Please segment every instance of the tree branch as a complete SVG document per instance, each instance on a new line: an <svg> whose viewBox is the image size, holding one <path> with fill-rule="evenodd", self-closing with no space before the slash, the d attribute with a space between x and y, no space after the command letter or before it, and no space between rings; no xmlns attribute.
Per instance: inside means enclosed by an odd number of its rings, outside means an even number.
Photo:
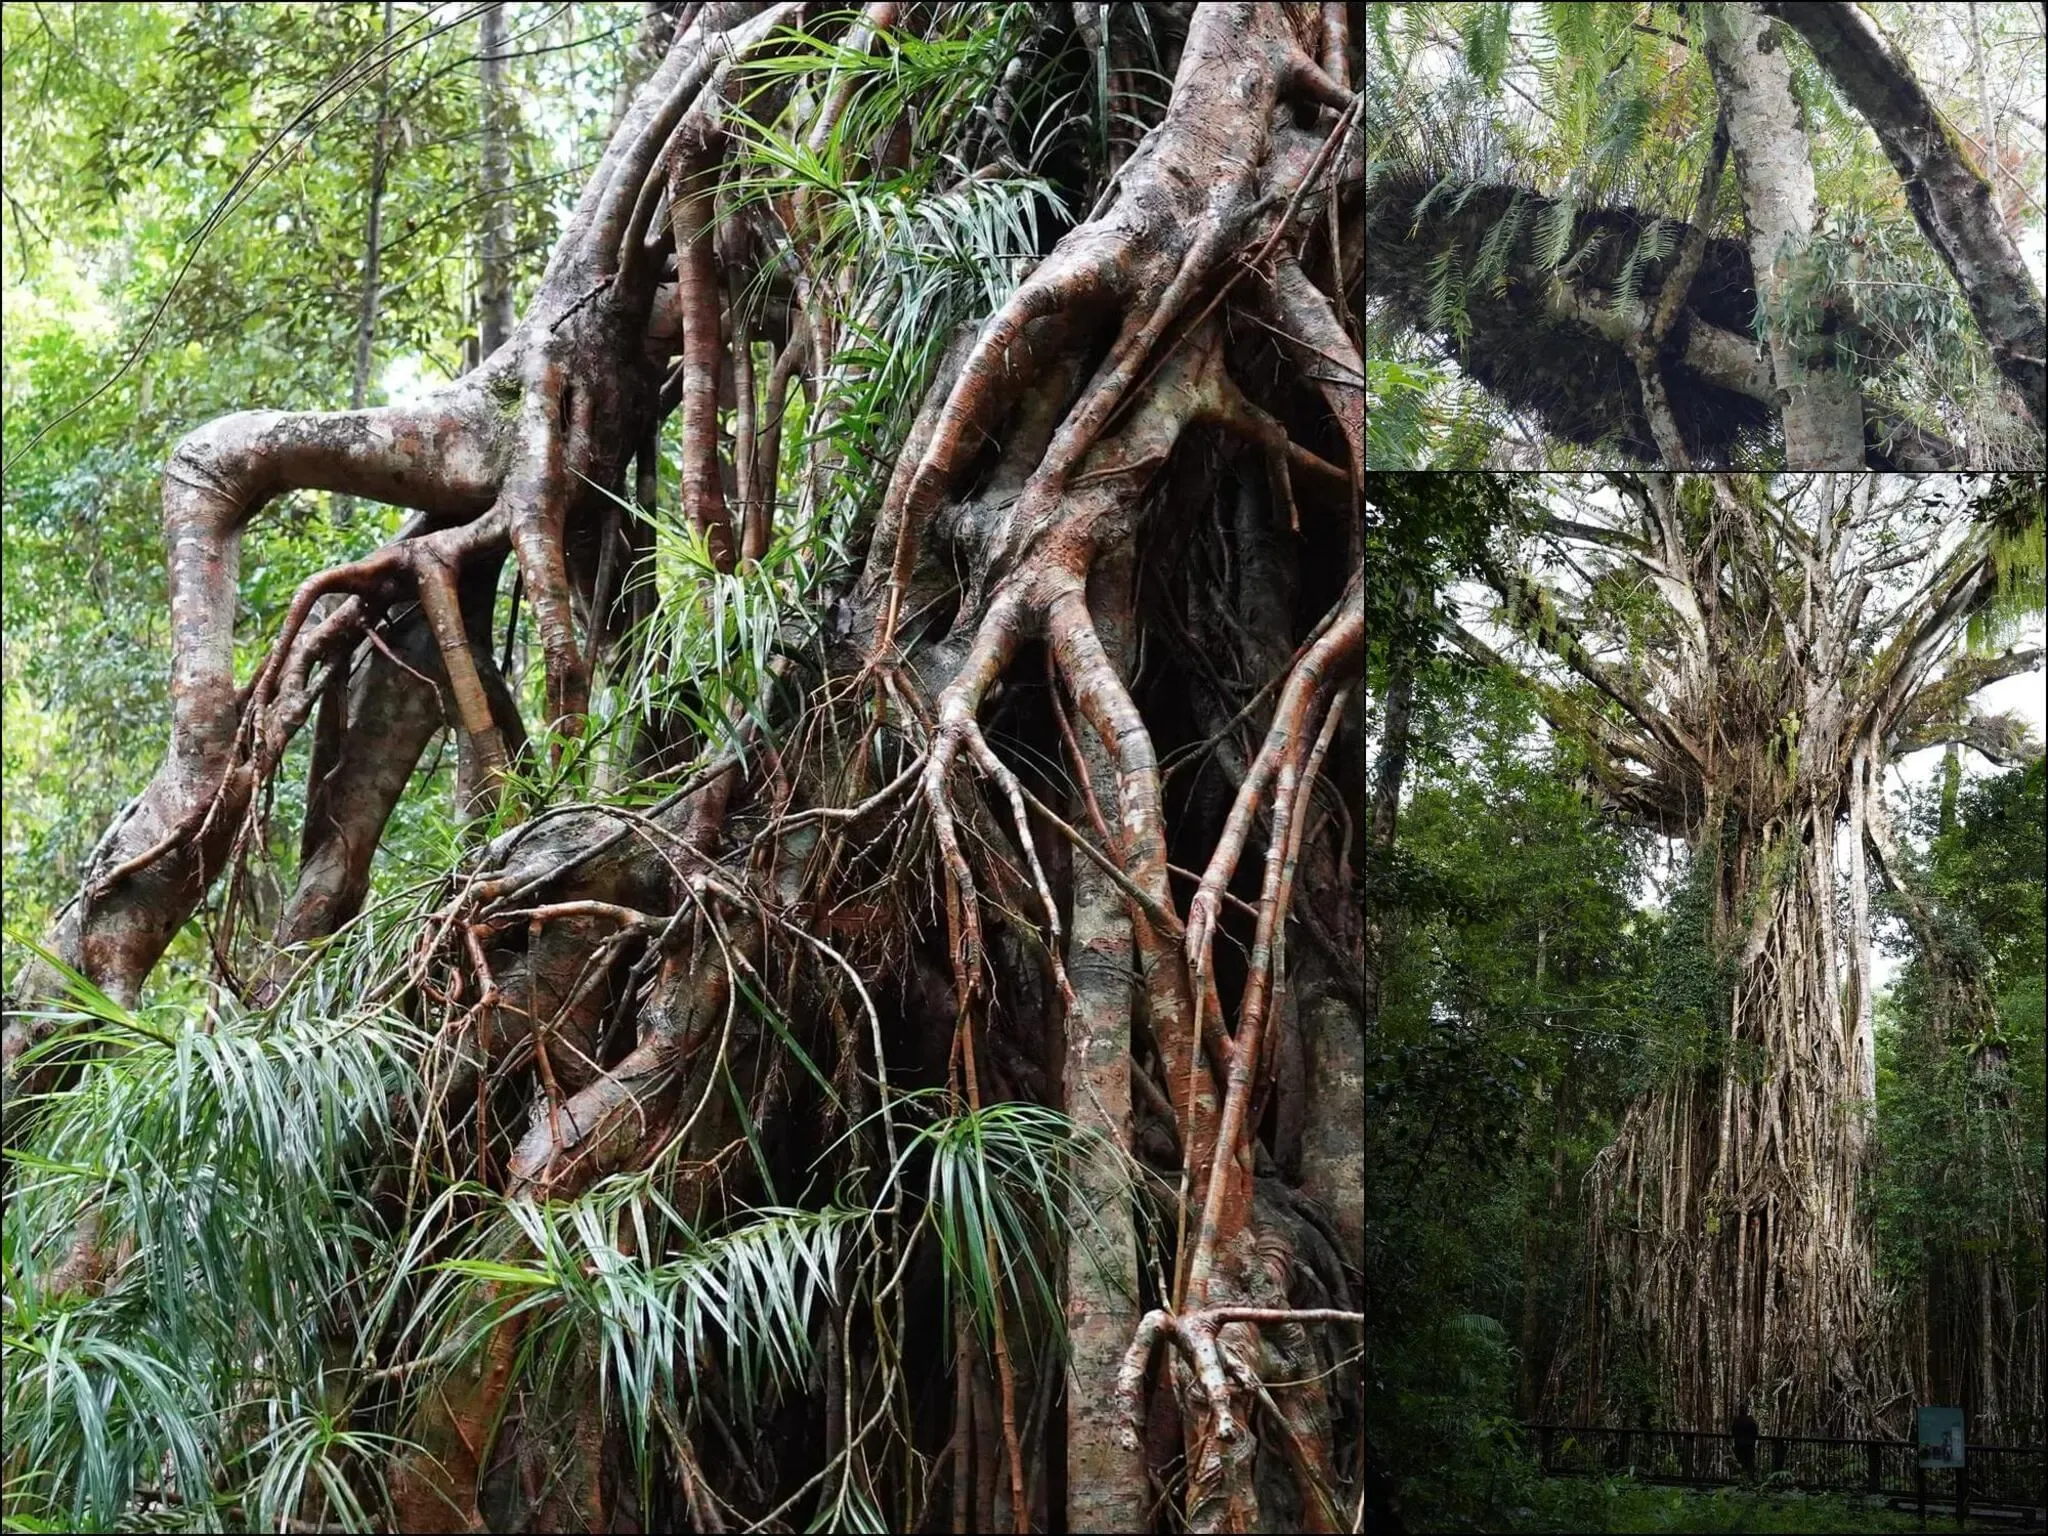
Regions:
<svg viewBox="0 0 2048 1536"><path fill-rule="evenodd" d="M1893 755L1951 742L1970 746L2001 766L2030 760L2042 754L2024 722L2012 715L1980 712L1969 709L1969 697L1998 681L2036 669L2042 665L2044 651L2035 649L1992 658L1964 656L1956 659L1942 678L1921 688L1909 698L1894 721L1887 739L1887 750Z"/></svg>
<svg viewBox="0 0 2048 1536"><path fill-rule="evenodd" d="M1945 649L1955 626L1990 597L1998 579L1995 566L1980 537L1966 544L1953 555L1943 569L1955 573L1944 583L1939 572L1915 606L1928 605L1924 617L1904 623L1899 636L1874 666L1869 706L1857 726L1857 733L1873 725L1884 733L1902 714L1928 664Z"/></svg>
<svg viewBox="0 0 2048 1536"><path fill-rule="evenodd" d="M1760 7L1798 31L1854 107L1871 124L1901 180L1914 216L1957 280L2004 376L2016 386L2036 427L2048 426L2048 321L2041 296L1997 210L1990 184L1968 159L1914 75L1906 58L1856 5L1844 3L1772 4Z"/></svg>
<svg viewBox="0 0 2048 1536"><path fill-rule="evenodd" d="M1704 769L1704 761L1700 748L1665 712L1653 708L1622 688L1591 655L1578 632L1559 615L1554 615L1555 624L1538 627L1535 643L1558 658L1622 708L1656 738ZM1518 572L1512 577L1489 558L1484 565L1485 579L1506 600L1511 599L1517 580L1525 587L1536 585Z"/></svg>

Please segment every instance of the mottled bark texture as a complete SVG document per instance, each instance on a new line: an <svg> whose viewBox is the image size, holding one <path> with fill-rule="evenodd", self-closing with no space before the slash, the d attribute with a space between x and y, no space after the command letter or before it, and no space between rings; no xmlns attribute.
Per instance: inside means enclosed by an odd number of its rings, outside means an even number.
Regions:
<svg viewBox="0 0 2048 1536"><path fill-rule="evenodd" d="M1078 1168L1066 1265L1066 1315L1069 1345L1066 1386L1067 1530L1125 1531L1145 1528L1147 1487L1118 1436L1114 1402L1100 1390L1114 1375L1139 1314L1138 1253L1130 1196L1115 1159L1131 1150L1133 1014L1138 992L1132 931L1146 916L1131 907L1104 871L1084 859L1073 871L1072 922L1066 964L1075 998L1067 1018L1063 1083L1067 1110L1077 1124L1101 1136L1104 1145ZM1076 781L1089 787L1069 809L1069 820L1082 828L1100 822L1100 805L1115 796L1115 772L1107 751L1093 731L1074 738L1080 761L1074 765ZM1092 587L1109 599L1095 603L1121 675L1128 677L1132 639L1129 568L1119 561L1114 569L1099 567ZM1104 846L1116 845L1102 827Z"/></svg>
<svg viewBox="0 0 2048 1536"><path fill-rule="evenodd" d="M780 1193L868 1183L890 1164L904 1088L938 1089L956 1112L1016 1099L1051 1103L1106 1138L1078 1171L1107 1244L1101 1268L1045 1252L1075 1327L1063 1373L1049 1320L1008 1287L987 1331L907 1325L945 1311L928 1230L871 1307L834 1298L815 1320L826 1402L762 1407L753 1453L705 1400L665 1433L651 1511L622 1464L618 1409L574 1372L532 1388L517 1323L483 1331L468 1363L397 1362L426 1383L385 1426L426 1448L397 1483L409 1529L806 1522L855 1455L905 1529L925 1518L924 1463L950 1470L956 1520L1143 1530L1170 1497L1194 1529L1339 1528L1356 1508L1362 1451L1355 1334L1360 1298L1358 894L1364 763L1334 747L1362 666L1360 265L1342 230L1363 193L1355 55L1339 4L1147 7L1172 92L1099 201L937 370L908 440L845 538L852 556L728 746L674 717L647 720L621 774L684 781L650 805L551 805L463 857L391 1003L437 1033L420 1154L508 1194L568 1198L610 1173L659 1169L664 1197L706 1228L772 1196L746 1158L781 1159ZM444 727L463 741L487 805L531 754L493 653L498 569L508 559L545 668L545 723L561 737L584 728L594 668L627 663L654 594L652 533L605 492L652 497L656 428L681 409L681 507L723 569L768 547L786 392L805 387L811 469L832 429L836 295L796 274L813 222L801 197L726 218L735 112L792 105L813 133L845 104L832 79L750 78L749 58L802 20L863 51L898 14L874 4L856 26L795 4L682 6L664 58L630 101L519 322L473 372L415 405L339 413L239 413L197 428L165 469L173 731L166 763L98 848L48 944L99 986L130 1002L213 881L247 854L264 788L296 730L316 720L302 868L275 937L293 946L332 934L360 908L383 827L425 745ZM272 497L310 487L416 509L392 544L307 579L255 675L235 675L239 536ZM48 1017L7 1021L9 1093L62 1079ZM1178 1346L1153 1405L1154 1458L1124 1440L1157 1340ZM716 413L728 387L748 391L741 444L728 444ZM1120 59L1145 35L1111 7L1094 16ZM293 948L262 974L262 995L291 987L309 956ZM745 458L742 545L725 504L732 456ZM788 1042L832 1067L837 1100L819 1097ZM773 347L763 398L734 350ZM58 996L60 976L34 967L19 995ZM1064 1512L1044 1469L1065 1464Z"/></svg>
<svg viewBox="0 0 2048 1536"><path fill-rule="evenodd" d="M1851 104L1869 121L1900 178L1915 219L1954 275L2003 375L2011 382L2037 428L2048 429L2048 323L2041 294L2003 220L1990 182L1920 85L1906 58L1859 6L1843 3L1764 4L1759 9L1781 19L1801 35Z"/></svg>
<svg viewBox="0 0 2048 1536"><path fill-rule="evenodd" d="M1787 318L1787 297L1806 258L1816 214L1813 174L1803 112L1792 93L1790 67L1781 49L1781 34L1754 5L1732 4L1703 8L1705 50L1722 103L1746 213L1758 305L1762 307L1783 422L1788 468L1817 470L1862 468L1865 461L1861 397L1852 374L1837 367L1825 340L1802 339Z"/></svg>

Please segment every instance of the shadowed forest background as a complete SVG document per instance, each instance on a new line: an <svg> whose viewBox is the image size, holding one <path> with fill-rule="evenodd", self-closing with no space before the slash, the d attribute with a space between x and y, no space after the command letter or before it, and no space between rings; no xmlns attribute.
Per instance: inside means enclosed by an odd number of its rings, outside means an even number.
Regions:
<svg viewBox="0 0 2048 1536"><path fill-rule="evenodd" d="M1409 1529L1889 1529L1891 1516L1818 1499L1796 1506L1611 1482L1538 1480L1527 1422L1724 1431L1745 1402L1768 1434L1910 1437L1915 1404L1962 1406L1972 1442L2038 1446L2042 1435L2044 1017L2041 492L2038 478L1513 476L1368 476L1369 748L1373 762L1368 910L1368 1435ZM1832 698L1875 776L1821 765ZM1915 705L1885 683L1932 623ZM1787 829L1742 854L1749 821ZM1859 1084L1859 1017L1875 1056ZM1967 603L1940 602L1976 568ZM1858 961L1859 899L1873 952ZM1809 961L1836 999L1806 988Z"/></svg>

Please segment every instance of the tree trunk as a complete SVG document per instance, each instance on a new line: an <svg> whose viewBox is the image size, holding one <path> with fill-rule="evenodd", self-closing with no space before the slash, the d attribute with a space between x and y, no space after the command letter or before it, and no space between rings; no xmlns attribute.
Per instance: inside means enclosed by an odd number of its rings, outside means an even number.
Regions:
<svg viewBox="0 0 2048 1536"><path fill-rule="evenodd" d="M1066 964L1075 996L1066 1031L1065 1093L1067 1110L1078 1126L1103 1138L1103 1147L1079 1168L1066 1262L1066 1312L1069 1352L1066 1380L1066 1528L1071 1531L1126 1531L1144 1528L1147 1493L1142 1459L1124 1445L1113 1409L1117 1369L1139 1316L1137 1254L1132 1212L1115 1157L1130 1152L1132 1011L1136 979L1132 927L1144 914L1126 912L1124 897L1103 871L1084 859L1073 870L1073 927ZM1121 674L1128 667L1130 625L1129 571L1103 568L1091 584L1091 599L1102 619L1106 647ZM1091 787L1070 810L1076 826L1089 826L1115 797L1115 768L1100 741L1091 733L1079 741L1082 771ZM1102 826L1105 845L1115 846Z"/></svg>
<svg viewBox="0 0 2048 1536"><path fill-rule="evenodd" d="M1372 837L1374 844L1383 848L1392 846L1407 756L1409 728L1413 699L1413 662L1405 656L1395 659L1390 672L1385 723L1374 791Z"/></svg>
<svg viewBox="0 0 2048 1536"><path fill-rule="evenodd" d="M1405 774L1414 684L1412 655L1404 650L1396 654L1390 662L1380 752L1375 778L1372 811L1367 840L1368 865L1390 854L1394 845L1402 781ZM1383 979L1383 954L1386 911L1384 903L1368 911L1366 940L1365 1015L1369 1023L1378 1017ZM1404 593L1403 611L1412 610L1412 603Z"/></svg>
<svg viewBox="0 0 2048 1536"><path fill-rule="evenodd" d="M510 264L514 241L507 190L510 177L506 135L509 110L504 88L505 27L503 3L487 4L481 16L479 67L482 101L481 130L482 155L481 160L482 235L480 249L479 348L481 360L493 356L513 332L514 316Z"/></svg>
<svg viewBox="0 0 2048 1536"><path fill-rule="evenodd" d="M375 132L367 200L362 282L359 297L350 401L352 410L365 406L372 361L372 346L380 296L381 218L387 166L389 125L389 63L379 71ZM393 0L385 0L382 16L382 46L388 49L393 27ZM336 497L337 519L345 523L352 518L354 507L353 497Z"/></svg>
<svg viewBox="0 0 2048 1536"><path fill-rule="evenodd" d="M1540 1221L1532 1213L1525 1217L1523 1304L1521 1326L1518 1405L1524 1420L1535 1420L1540 1412L1542 1387L1549 1374L1543 1363L1539 1276L1543 1258L1542 1236L1556 1220L1562 1200L1565 1151L1563 1142L1562 1103L1554 1103L1553 1140L1547 1201Z"/></svg>
<svg viewBox="0 0 2048 1536"><path fill-rule="evenodd" d="M1851 374L1835 365L1829 341L1796 324L1794 313L1806 301L1796 298L1816 217L1813 175L1803 115L1790 89L1790 67L1781 48L1782 33L1753 5L1707 6L1702 17L1707 55L1723 105L1748 220L1753 272L1759 306L1763 309L1785 433L1787 467L1814 470L1858 469L1865 465L1861 395Z"/></svg>
<svg viewBox="0 0 2048 1536"><path fill-rule="evenodd" d="M1697 1427L1724 1422L1738 1396L1753 1396L1774 1422L1842 1436L1904 1433L1896 1414L1903 1366L1880 1313L1870 1221L1856 1211L1864 1147L1856 1117L1839 1109L1861 1096L1855 1031L1845 1032L1830 920L1836 899L1832 817L1838 789L1824 781L1803 794L1763 828L1747 826L1718 854L1709 828L1694 853L1720 869L1740 893L1728 960L1735 968L1721 1064L1698 1077L1658 1089L1632 1107L1615 1142L1595 1159L1591 1200L1610 1212L1641 1209L1645 1228L1638 1236L1617 1218L1607 1224L1610 1272L1624 1277L1602 1326L1634 1335L1669 1387L1678 1424ZM1726 1337L1734 1349L1703 1354L1701 1340ZM1658 1197L1666 1187L1677 1192L1668 1209ZM1735 771L1770 771L1755 761Z"/></svg>

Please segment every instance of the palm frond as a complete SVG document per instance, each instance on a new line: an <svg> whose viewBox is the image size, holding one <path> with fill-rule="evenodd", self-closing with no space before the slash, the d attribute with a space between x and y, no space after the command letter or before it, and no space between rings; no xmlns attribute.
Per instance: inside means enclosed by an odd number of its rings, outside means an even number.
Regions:
<svg viewBox="0 0 2048 1536"><path fill-rule="evenodd" d="M323 987L299 985L274 1009L248 1012L228 1004L133 1011L80 984L67 1001L97 1027L70 1036L75 1080L31 1101L32 1113L10 1118L9 1183L0 1258L10 1308L4 1337L6 1445L49 1473L48 1487L33 1497L9 1484L8 1518L58 1512L85 1527L111 1524L139 1486L159 1484L166 1470L182 1502L202 1507L215 1495L214 1477L263 1476L265 1451L237 1449L248 1415L262 1404L311 1393L321 1377L328 1328L346 1329L357 1265L378 1252L380 1223L367 1201L363 1162L392 1132L392 1111L416 1093L415 1063L429 1044L416 1027L369 1001L328 1016ZM51 1289L87 1255L94 1277L81 1288Z"/></svg>

